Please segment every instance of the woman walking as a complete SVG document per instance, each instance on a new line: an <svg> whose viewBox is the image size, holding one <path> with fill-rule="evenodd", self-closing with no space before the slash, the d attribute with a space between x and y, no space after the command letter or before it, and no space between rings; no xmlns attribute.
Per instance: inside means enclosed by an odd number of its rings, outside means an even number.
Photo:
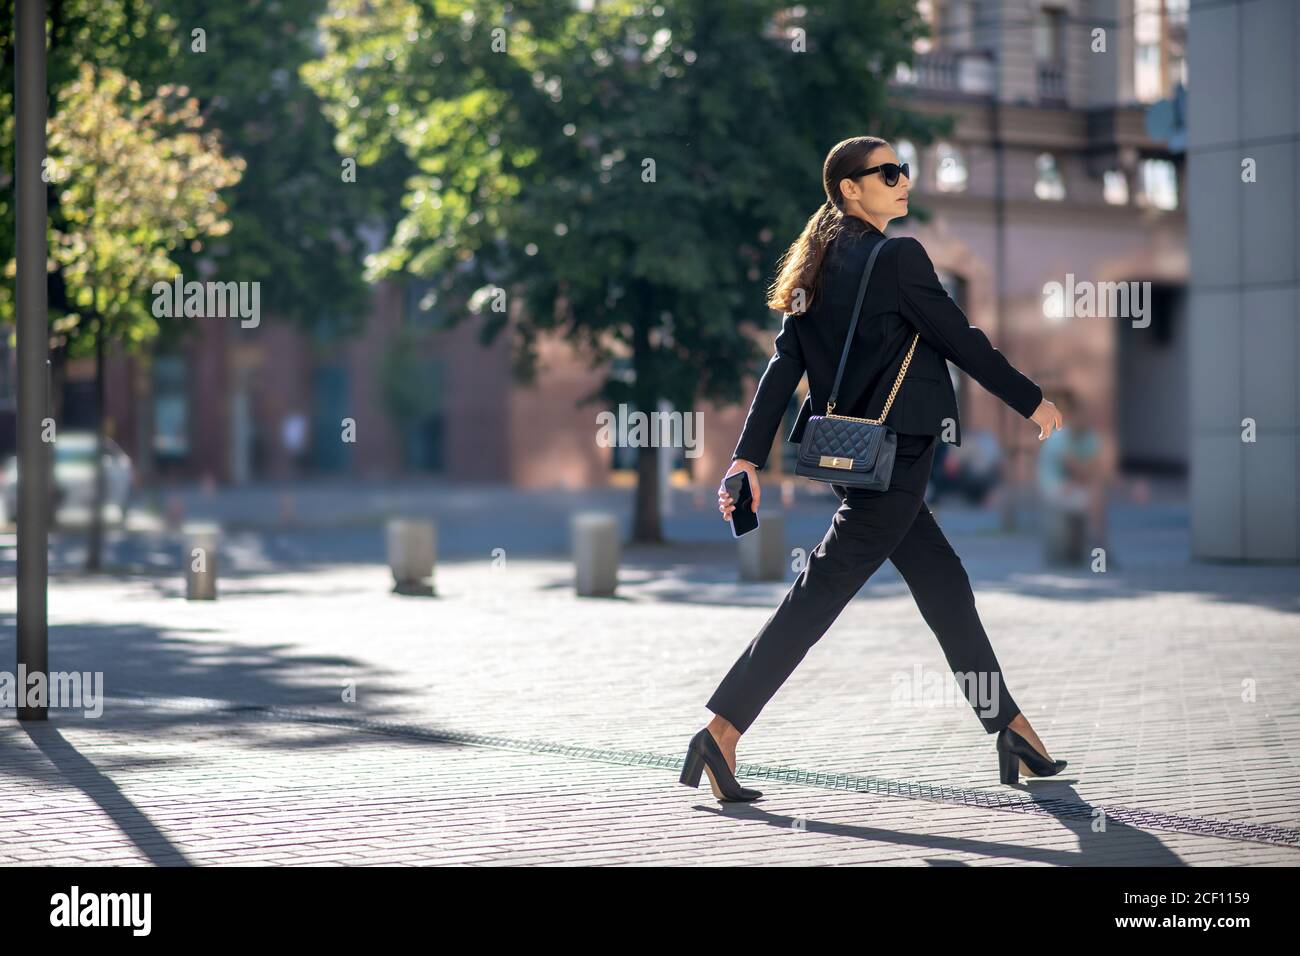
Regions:
<svg viewBox="0 0 1300 956"><path fill-rule="evenodd" d="M1062 426L1062 416L1037 385L1012 366L967 319L942 286L922 245L908 236L882 246L865 294L836 400L836 415L864 417L886 408L885 423L898 434L890 486L883 492L832 484L841 501L830 528L783 599L706 703L715 718L690 741L680 782L696 787L704 770L715 794L723 802L756 800L761 791L740 786L734 776L736 744L780 686L880 564L888 558L902 575L955 674L964 679L971 704L987 733L995 734L1001 781L1015 785L1019 776L1051 776L1067 765L1052 758L1008 692L995 655L979 619L968 576L925 503L924 495L940 433L950 424L956 445L961 441L956 399L944 360L949 360L1039 428L1040 441ZM769 292L768 305L785 313L773 354L757 388L727 474L747 472L756 513L760 503L759 475L792 394L806 371L810 395L789 438L798 442L808 413L825 409L844 347L864 266L890 220L907 214L910 171L884 139L862 135L837 144L824 160L823 183L827 199L782 259L780 271ZM730 521L735 502L720 485L718 510ZM909 350L911 358L900 387L894 386Z"/></svg>

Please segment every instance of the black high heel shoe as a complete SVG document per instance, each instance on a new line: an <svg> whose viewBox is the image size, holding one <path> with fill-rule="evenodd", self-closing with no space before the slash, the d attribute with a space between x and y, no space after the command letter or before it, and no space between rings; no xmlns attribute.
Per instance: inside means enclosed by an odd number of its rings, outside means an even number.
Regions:
<svg viewBox="0 0 1300 956"><path fill-rule="evenodd" d="M761 791L741 786L734 777L723 754L716 741L706 727L698 732L690 741L679 782L692 787L698 787L701 775L707 765L712 779L722 794L718 799L722 802L746 802L754 800L761 796Z"/></svg>
<svg viewBox="0 0 1300 956"><path fill-rule="evenodd" d="M1041 755L1027 740L1007 727L999 732L996 743L1001 783L1015 786L1019 781L1019 764L1022 759L1034 777L1054 776L1062 771L1068 763L1064 760L1049 760Z"/></svg>

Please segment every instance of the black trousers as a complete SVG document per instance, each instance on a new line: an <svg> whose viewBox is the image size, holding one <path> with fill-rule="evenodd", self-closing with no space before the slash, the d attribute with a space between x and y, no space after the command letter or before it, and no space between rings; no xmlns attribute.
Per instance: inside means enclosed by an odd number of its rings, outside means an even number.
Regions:
<svg viewBox="0 0 1300 956"><path fill-rule="evenodd" d="M968 574L923 500L938 438L900 434L890 488L882 492L831 485L842 500L830 527L781 602L721 682L705 706L743 732L883 561L889 559L905 580L925 620L938 639L948 663L986 732L997 733L1020 712L1002 681L1001 669L978 616Z"/></svg>

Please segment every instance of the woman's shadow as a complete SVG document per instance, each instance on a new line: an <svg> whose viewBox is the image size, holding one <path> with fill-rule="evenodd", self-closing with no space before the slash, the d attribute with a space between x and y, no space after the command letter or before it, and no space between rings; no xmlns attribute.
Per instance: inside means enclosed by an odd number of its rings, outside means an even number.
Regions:
<svg viewBox="0 0 1300 956"><path fill-rule="evenodd" d="M1080 796L1070 780L1045 780L1013 788L1029 795L1031 807L1023 810L991 809L994 813L1018 812L1033 818L1053 818L1074 833L1079 847L1074 850L1039 848L1006 842L915 833L865 826L831 823L802 816L765 812L759 802L729 805L735 808L705 807L718 815L764 822L773 827L931 849L943 853L967 853L1028 863L1064 866L1183 866L1187 865L1153 833L1107 817L1102 808L1091 805ZM965 862L942 858L926 859L931 866L965 866Z"/></svg>

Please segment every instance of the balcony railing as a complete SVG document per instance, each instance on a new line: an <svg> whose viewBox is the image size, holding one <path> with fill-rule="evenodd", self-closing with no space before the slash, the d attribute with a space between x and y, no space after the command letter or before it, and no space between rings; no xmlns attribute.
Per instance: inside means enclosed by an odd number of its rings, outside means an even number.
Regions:
<svg viewBox="0 0 1300 956"><path fill-rule="evenodd" d="M987 51L977 50L939 51L916 55L912 67L900 65L894 77L894 84L913 87L927 92L958 93L985 95L992 92L994 76L992 56Z"/></svg>
<svg viewBox="0 0 1300 956"><path fill-rule="evenodd" d="M1040 62L1037 66L1037 84L1039 99L1046 102L1057 103L1065 103L1066 99L1065 78L1065 72L1063 64L1055 62Z"/></svg>

